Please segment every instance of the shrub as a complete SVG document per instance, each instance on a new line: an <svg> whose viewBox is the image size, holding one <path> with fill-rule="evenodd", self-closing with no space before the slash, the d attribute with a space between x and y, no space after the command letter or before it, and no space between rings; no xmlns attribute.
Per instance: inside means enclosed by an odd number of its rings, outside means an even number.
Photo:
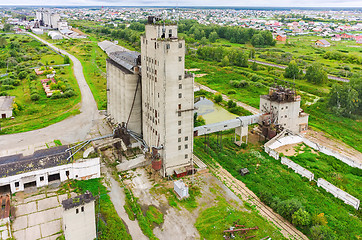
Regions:
<svg viewBox="0 0 362 240"><path fill-rule="evenodd" d="M221 102L222 100L222 95L220 94L216 94L214 97L214 101L217 103Z"/></svg>
<svg viewBox="0 0 362 240"><path fill-rule="evenodd" d="M32 93L31 96L31 100L34 101L38 101L40 99L40 95L37 93Z"/></svg>
<svg viewBox="0 0 362 240"><path fill-rule="evenodd" d="M228 94L236 94L236 91L234 90L230 90L229 89Z"/></svg>

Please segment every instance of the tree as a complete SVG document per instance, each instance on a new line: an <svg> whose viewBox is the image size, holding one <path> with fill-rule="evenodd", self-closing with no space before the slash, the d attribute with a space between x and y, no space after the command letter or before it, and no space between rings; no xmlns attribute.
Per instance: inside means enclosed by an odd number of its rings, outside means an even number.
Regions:
<svg viewBox="0 0 362 240"><path fill-rule="evenodd" d="M229 64L229 60L228 56L225 55L221 62L221 65L224 66L228 66Z"/></svg>
<svg viewBox="0 0 362 240"><path fill-rule="evenodd" d="M68 55L65 55L64 60L64 64L70 64L70 59Z"/></svg>
<svg viewBox="0 0 362 240"><path fill-rule="evenodd" d="M0 37L0 48L2 48L6 47L7 43L7 41L4 37Z"/></svg>
<svg viewBox="0 0 362 240"><path fill-rule="evenodd" d="M333 232L326 226L317 225L310 228L311 238L311 239L316 240L331 240L336 239L336 238Z"/></svg>
<svg viewBox="0 0 362 240"><path fill-rule="evenodd" d="M208 42L206 37L202 37L200 41L201 46L202 45L206 45Z"/></svg>
<svg viewBox="0 0 362 240"><path fill-rule="evenodd" d="M302 227L307 226L310 224L310 214L306 211L301 208L298 211L294 212L293 216L292 214L292 221L293 225Z"/></svg>
<svg viewBox="0 0 362 240"><path fill-rule="evenodd" d="M252 59L256 58L255 57L255 50L253 47L250 51L249 57Z"/></svg>
<svg viewBox="0 0 362 240"><path fill-rule="evenodd" d="M4 24L3 31L7 32L10 31L11 27L11 25L9 24Z"/></svg>
<svg viewBox="0 0 362 240"><path fill-rule="evenodd" d="M308 81L317 84L322 84L327 82L328 78L327 74L319 64L311 64L307 69L305 77L307 80Z"/></svg>
<svg viewBox="0 0 362 240"><path fill-rule="evenodd" d="M256 34L252 37L251 42L251 44L255 47L259 47L264 46L264 40L263 36L259 33L260 34Z"/></svg>
<svg viewBox="0 0 362 240"><path fill-rule="evenodd" d="M289 62L288 66L285 70L284 77L288 78L295 79L298 77L299 73L299 69L295 61L290 61L292 62Z"/></svg>
<svg viewBox="0 0 362 240"><path fill-rule="evenodd" d="M230 100L227 102L228 108L231 108L236 107L236 103L234 102L232 101L234 100Z"/></svg>
<svg viewBox="0 0 362 240"><path fill-rule="evenodd" d="M352 85L347 83L341 86L337 84L334 84L329 94L329 104L331 107L333 112L334 112L338 115L349 117L354 114L359 112L359 108L360 102L359 95L357 91L350 86Z"/></svg>
<svg viewBox="0 0 362 240"><path fill-rule="evenodd" d="M27 77L27 72L26 71L22 71L18 74L18 78L21 79L23 79Z"/></svg>
<svg viewBox="0 0 362 240"><path fill-rule="evenodd" d="M216 94L214 97L214 101L217 103L221 102L222 100L222 95L220 94Z"/></svg>
<svg viewBox="0 0 362 240"><path fill-rule="evenodd" d="M214 31L210 33L209 37L209 41L213 43L216 42L216 41L219 37L217 33L217 32Z"/></svg>

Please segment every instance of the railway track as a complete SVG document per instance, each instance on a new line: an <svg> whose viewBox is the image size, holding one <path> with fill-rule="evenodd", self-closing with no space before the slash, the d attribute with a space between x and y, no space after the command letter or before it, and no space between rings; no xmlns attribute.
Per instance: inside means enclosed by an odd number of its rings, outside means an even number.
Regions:
<svg viewBox="0 0 362 240"><path fill-rule="evenodd" d="M282 234L287 238L302 240L309 240L306 236L298 230L290 223L278 214L274 212L271 208L267 206L250 190L246 187L244 183L237 179L232 176L229 172L224 169L218 164L218 168L207 163L206 163L210 170L214 172L220 180L225 181L225 185L229 185L229 186L236 194L240 194L243 200L244 200L255 205L260 214L265 217L276 225L280 229Z"/></svg>

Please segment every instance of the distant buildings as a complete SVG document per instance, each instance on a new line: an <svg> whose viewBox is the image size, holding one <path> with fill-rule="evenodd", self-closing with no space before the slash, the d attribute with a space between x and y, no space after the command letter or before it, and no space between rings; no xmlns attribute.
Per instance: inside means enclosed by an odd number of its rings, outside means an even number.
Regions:
<svg viewBox="0 0 362 240"><path fill-rule="evenodd" d="M60 20L60 14L51 12L48 10L41 9L41 10L36 12L36 21L38 21L40 26L42 26L54 29L58 29L58 23Z"/></svg>
<svg viewBox="0 0 362 240"><path fill-rule="evenodd" d="M323 39L315 41L315 45L317 46L324 47L330 47L331 45L327 40Z"/></svg>

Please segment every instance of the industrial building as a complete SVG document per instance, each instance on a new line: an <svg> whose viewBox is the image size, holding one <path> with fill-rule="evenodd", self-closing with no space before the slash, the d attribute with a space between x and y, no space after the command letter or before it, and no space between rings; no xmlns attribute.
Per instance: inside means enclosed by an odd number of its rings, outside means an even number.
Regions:
<svg viewBox="0 0 362 240"><path fill-rule="evenodd" d="M79 196L68 199L62 201L63 211L63 223L62 225L65 239L70 240L83 240L96 239L97 235L96 234L95 207L95 199L91 193L89 191Z"/></svg>
<svg viewBox="0 0 362 240"><path fill-rule="evenodd" d="M270 126L275 126L281 129L288 129L295 133L301 133L306 131L308 127L308 120L309 114L305 113L300 107L301 97L297 95L295 90L281 86L275 87L270 87L269 94L260 96L260 110L262 114L263 130L264 135L270 138L274 137L276 134L276 130L271 129Z"/></svg>
<svg viewBox="0 0 362 240"><path fill-rule="evenodd" d="M185 41L178 38L177 24L165 24L154 17L149 17L148 22L145 27L145 34L141 38L141 53L125 51L119 51L108 53L109 57L107 61L107 80L108 102L107 113L110 120L116 125L120 125L128 129L130 134L140 136L143 147L150 155L153 161L153 168L160 171L163 176L172 175L175 170L189 171L189 167L192 163L193 141L193 119L194 101L193 86L194 80L193 75L185 72Z"/></svg>
<svg viewBox="0 0 362 240"><path fill-rule="evenodd" d="M58 23L60 20L60 15L57 13L49 12L51 11L47 10L42 9L36 12L36 21L38 21L40 26L41 26L53 29L58 29Z"/></svg>
<svg viewBox="0 0 362 240"><path fill-rule="evenodd" d="M0 159L0 193L13 193L23 191L28 188L35 187L42 187L53 183L67 181L65 180L73 179L82 180L100 177L100 158L86 159L81 159L73 161L71 157L71 153L65 150L69 147L65 145L43 150L39 150L28 156L20 154L2 157Z"/></svg>

